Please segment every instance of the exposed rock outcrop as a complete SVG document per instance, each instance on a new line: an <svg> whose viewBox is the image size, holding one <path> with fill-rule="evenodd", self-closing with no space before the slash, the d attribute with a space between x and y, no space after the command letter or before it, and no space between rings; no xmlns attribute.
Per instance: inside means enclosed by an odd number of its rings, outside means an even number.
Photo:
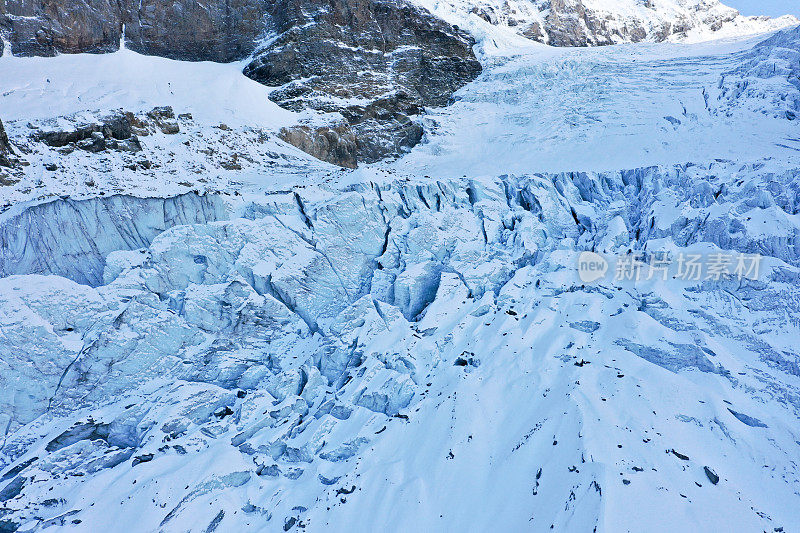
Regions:
<svg viewBox="0 0 800 533"><path fill-rule="evenodd" d="M12 166L14 162L13 155L13 151L5 131L2 121L0 121L0 166L4 166L8 167Z"/></svg>
<svg viewBox="0 0 800 533"><path fill-rule="evenodd" d="M268 20L266 15L270 3L253 0L214 0L210 1L186 0L167 2L160 0L143 0L129 4L123 15L127 46L137 52L184 60L207 60L225 62L246 58L254 49L257 39L264 34Z"/></svg>
<svg viewBox="0 0 800 533"><path fill-rule="evenodd" d="M24 1L17 0L0 2L0 29L6 34L11 44L11 51L14 55L33 56L51 56L57 53L79 53L83 52L102 53L116 50L119 46L122 23L122 16L119 3L113 0L79 0L67 2L56 0L44 0L40 2Z"/></svg>
<svg viewBox="0 0 800 533"><path fill-rule="evenodd" d="M356 140L352 130L346 122L335 124L316 127L301 125L281 129L279 137L283 140L318 159L347 168L356 168L357 164L356 154L357 150Z"/></svg>
<svg viewBox="0 0 800 533"><path fill-rule="evenodd" d="M146 136L159 132L166 134L176 134L180 132L180 126L175 116L174 110L169 106L162 106L137 116L133 113L121 110L115 111L105 116L90 120L82 120L78 117L64 117L73 122L73 126L65 128L61 122L50 121L41 126L29 123L28 127L34 130L30 136L31 140L56 148L63 154L69 153L77 149L95 153L110 150L135 153L143 150L138 136Z"/></svg>
<svg viewBox="0 0 800 533"><path fill-rule="evenodd" d="M273 16L278 36L257 53L256 59L244 69L246 75L268 86L280 86L270 97L281 106L294 110L309 108L324 112L340 112L356 134L358 160L368 162L401 152L416 144L421 137L421 127L410 119L425 107L446 105L453 92L476 77L482 70L472 51L473 40L464 32L438 19L426 11L406 2L362 0L315 0L311 2L296 0L284 0L274 5Z"/></svg>
<svg viewBox="0 0 800 533"><path fill-rule="evenodd" d="M243 58L253 51L256 41L264 32L266 25L266 4L252 0L214 0L207 2L192 0L165 2L158 0L144 0L137 2L106 0L79 0L75 2L65 2L58 0L46 0L42 2L5 2L0 5L0 29L8 35L13 55L32 56L50 56L60 53L103 53L118 50L123 32L128 47L138 52L184 60L207 60L225 62Z"/></svg>
<svg viewBox="0 0 800 533"><path fill-rule="evenodd" d="M137 136L134 131L134 123L140 123L132 113L119 111L111 114L97 122L78 124L73 129L36 129L31 136L33 140L44 143L51 147L60 148L66 153L78 149L96 153L107 149L134 152L141 151L141 146Z"/></svg>

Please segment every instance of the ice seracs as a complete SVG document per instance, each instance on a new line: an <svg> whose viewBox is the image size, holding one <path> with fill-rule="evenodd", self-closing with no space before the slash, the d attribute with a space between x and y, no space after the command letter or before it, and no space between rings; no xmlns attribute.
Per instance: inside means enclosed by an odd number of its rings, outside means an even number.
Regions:
<svg viewBox="0 0 800 533"><path fill-rule="evenodd" d="M424 472L433 470L457 487L458 502L484 494L483 475L502 476L493 491L526 505L500 519L509 527L533 521L545 529L552 523L625 526L626 500L670 507L683 524L699 500L713 523L776 527L795 520L792 421L800 372L792 343L798 324L784 320L792 305L778 304L794 293L798 259L789 246L799 230L792 198L796 171L782 175L725 162L706 166L640 169L626 172L545 174L495 179L363 184L346 189L308 188L256 198L182 199L229 206L215 221L176 225L156 235L146 247L107 254L102 284L94 288L60 277L23 274L2 279L5 442L7 520L23 528L41 524L53 498L78 528L106 528L109 518L88 503L113 504L153 528L202 528L216 520L228 527L266 529L291 523L330 525L388 523L388 515L354 518L350 501L380 509L376 498L410 475L421 484L434 483ZM673 252L722 249L765 254L763 282L689 282L680 280L585 284L577 278L578 250L594 249L602 241L610 254L633 248ZM397 493L393 507L407 527L432 527L440 518ZM477 511L442 496L436 500L451 520L485 517L486 504ZM721 473L718 488L706 482L705 466ZM80 272L81 256L63 256L60 262ZM739 454L744 447L763 450L757 463ZM426 439L419 433L442 425L451 429ZM770 191L763 201L752 203L752 188ZM770 485L777 499L748 487ZM783 213L785 226L762 226ZM778 474L765 473L761 463L770 464ZM502 427L489 421L501 411ZM387 461L404 465L394 474Z"/></svg>

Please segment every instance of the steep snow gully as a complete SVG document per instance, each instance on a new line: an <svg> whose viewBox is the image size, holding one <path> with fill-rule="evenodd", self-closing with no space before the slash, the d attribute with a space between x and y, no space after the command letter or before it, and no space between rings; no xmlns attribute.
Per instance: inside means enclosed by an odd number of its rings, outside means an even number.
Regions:
<svg viewBox="0 0 800 533"><path fill-rule="evenodd" d="M537 174L486 179L427 180L295 188L255 197L187 194L162 200L120 196L82 200L61 199L3 214L0 292L0 413L3 430L0 528L27 532L55 525L86 531L108 531L123 520L144 530L367 529L386 524L415 529L637 530L644 520L652 532L699 524L711 530L771 530L800 523L797 416L800 400L798 296L800 207L798 168L776 172L767 164L718 163L645 168L621 172ZM622 254L630 249L676 253L730 250L765 255L760 280L694 282L656 277L639 283L605 280L590 286L579 281L575 267L580 250Z"/></svg>

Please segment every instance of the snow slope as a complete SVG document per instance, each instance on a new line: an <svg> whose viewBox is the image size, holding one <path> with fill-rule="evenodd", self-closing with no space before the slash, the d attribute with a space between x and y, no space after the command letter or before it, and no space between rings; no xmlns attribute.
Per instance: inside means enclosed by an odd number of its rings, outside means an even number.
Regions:
<svg viewBox="0 0 800 533"><path fill-rule="evenodd" d="M66 193L75 197L96 195L103 192L123 192L144 195L178 194L193 190L234 189L252 181L263 186L265 174L270 173L272 185L284 176L287 181L296 181L299 174L332 172L336 167L319 161L278 139L277 134L281 127L314 118L304 113L291 113L268 100L270 89L241 75L243 63L184 62L138 54L124 49L112 54L63 55L53 58L18 58L7 55L0 59L0 115L14 144L25 154L30 166L20 181L2 192L3 205L28 199L41 199ZM141 139L143 152L135 154L74 152L67 154L30 139L31 124L46 130L69 129L117 109L142 114L158 106L172 106L176 114L190 114L192 119L180 119L181 132L176 135L155 134ZM152 168L134 171L126 167L146 159ZM58 165L58 172L46 170L48 164Z"/></svg>

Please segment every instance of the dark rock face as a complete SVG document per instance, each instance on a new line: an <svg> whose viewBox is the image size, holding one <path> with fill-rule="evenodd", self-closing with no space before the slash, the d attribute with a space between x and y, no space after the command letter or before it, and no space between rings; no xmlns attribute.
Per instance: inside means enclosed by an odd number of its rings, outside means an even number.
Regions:
<svg viewBox="0 0 800 533"><path fill-rule="evenodd" d="M256 40L265 32L267 2L255 0L212 0L203 2L196 0L143 0L135 2L129 0L129 7L124 11L125 34L127 46L140 53L184 60L207 60L225 62L241 59L252 53Z"/></svg>
<svg viewBox="0 0 800 533"><path fill-rule="evenodd" d="M710 468L708 466L704 466L704 471L706 475L709 480L713 485L717 485L718 484L720 479L718 475Z"/></svg>
<svg viewBox="0 0 800 533"><path fill-rule="evenodd" d="M424 106L441 106L447 104L453 92L476 77L482 70L472 51L473 40L464 32L436 18L425 10L400 1L368 0L278 0L271 9L277 37L244 69L245 75L268 86L281 86L271 94L271 100L288 109L295 110L309 108L324 112L337 112L343 114L356 136L358 161L370 162L408 149L421 139L422 129L409 117L419 114Z"/></svg>
<svg viewBox="0 0 800 533"><path fill-rule="evenodd" d="M380 97L366 106L352 106L340 111L352 124L352 128L358 141L358 154L361 160L368 162L373 162L381 159L387 155L400 154L419 143L423 134L423 128L409 116L421 113L422 109L417 102L411 99L407 93L399 92ZM397 110L388 113L387 110Z"/></svg>
<svg viewBox="0 0 800 533"><path fill-rule="evenodd" d="M204 3L197 0L119 0L46 0L37 2L32 0L6 0L0 3L0 29L9 36L13 55L30 56L50 56L60 53L103 53L118 50L123 28L127 46L140 53L186 60L207 60L225 62L244 58L253 51L257 39L265 32L265 4L256 0L210 0Z"/></svg>
<svg viewBox="0 0 800 533"><path fill-rule="evenodd" d="M78 0L67 2L56 0L6 0L0 4L0 28L8 35L13 55L24 55L51 56L59 52L66 53L90 52L95 53L109 52L117 49L120 39L121 24L118 3L112 0Z"/></svg>
<svg viewBox="0 0 800 533"><path fill-rule="evenodd" d="M3 126L2 121L0 121L0 166L10 167L15 165L15 160L12 148Z"/></svg>

